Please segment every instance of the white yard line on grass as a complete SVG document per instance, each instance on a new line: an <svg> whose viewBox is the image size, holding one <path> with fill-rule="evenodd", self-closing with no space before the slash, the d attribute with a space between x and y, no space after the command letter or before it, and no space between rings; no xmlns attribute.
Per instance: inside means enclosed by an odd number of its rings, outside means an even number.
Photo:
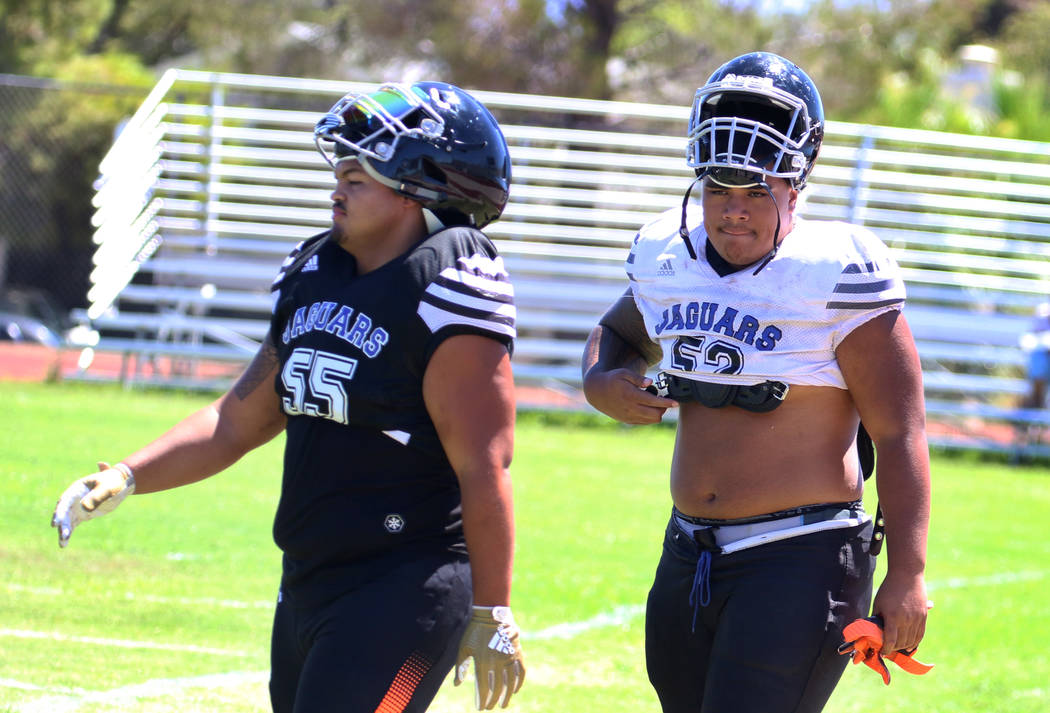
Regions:
<svg viewBox="0 0 1050 713"><path fill-rule="evenodd" d="M608 612L600 613L586 620L559 624L534 632L524 632L525 638L535 640L572 638L589 630L607 627L625 625L635 618L644 614L645 606L640 605L621 605ZM1047 577L1047 571L1035 571L1012 572L976 577L962 577L930 582L927 587L928 591L1002 585L1018 582L1035 581Z"/></svg>
<svg viewBox="0 0 1050 713"><path fill-rule="evenodd" d="M275 601L245 601L204 597L169 597L147 594L138 594L131 592L125 592L119 596L128 601L139 601L169 605L173 604L198 607L213 608L254 609L272 610L275 605ZM31 594L41 596L65 596L69 593L57 587L34 587L12 583L7 583L2 586L9 591L24 594Z"/></svg>
<svg viewBox="0 0 1050 713"><path fill-rule="evenodd" d="M85 691L78 689L45 688L9 679L0 678L0 687L52 694L35 701L14 706L13 710L19 713L75 713L83 705L91 703L110 705L133 702L137 699L173 695L192 688L229 688L268 681L269 671L235 672L172 679L159 679L105 691ZM0 629L0 637L30 638L105 646L190 652L232 657L257 657L260 652L243 652L190 645L72 636L51 632ZM589 631L614 626L623 626L645 613L643 604L619 606L584 620L559 624L524 634L526 640L570 639ZM989 586L1039 580L1047 577L1048 571L1032 570L975 577L962 577L930 582L928 591ZM222 600L149 597L150 602L198 605L223 601L218 606L271 608L273 604L239 602ZM51 588L32 588L7 583L7 590L57 596L65 594L60 590ZM1043 689L1022 692L1026 695L1043 696Z"/></svg>
<svg viewBox="0 0 1050 713"><path fill-rule="evenodd" d="M195 607L272 610L276 603L272 601L245 601L204 597L172 597L124 592L120 597L127 601L137 601L169 605L179 605ZM601 613L585 621L560 624L544 629L542 638L566 638L565 631L572 631L572 635L588 629L622 624L625 616L627 620L645 610L643 605L621 605L609 612ZM961 577L929 582L928 589L953 589L982 586L989 586L1042 579L1049 573L1045 570L1031 570L972 577ZM71 593L56 587L35 587L5 582L0 587L14 593L62 597Z"/></svg>
<svg viewBox="0 0 1050 713"><path fill-rule="evenodd" d="M204 675L195 677L151 680L141 683L104 691L82 692L60 695L52 695L18 706L14 709L20 713L74 713L86 704L100 704L110 706L126 704L133 704L141 698L154 698L164 696L177 696L187 689L222 689L267 682L269 678L269 671L258 671L254 672L234 672Z"/></svg>
<svg viewBox="0 0 1050 713"><path fill-rule="evenodd" d="M600 628L625 625L638 616L644 614L645 605L621 605L608 612L604 612L584 620L559 624L533 632L523 632L523 636L526 640L563 639L572 638L587 631Z"/></svg>
<svg viewBox="0 0 1050 713"><path fill-rule="evenodd" d="M7 688L26 691L37 692L47 692L54 693L75 694L79 695L85 692L84 689L64 687L44 687L12 679L4 678L0 678L0 688Z"/></svg>
<svg viewBox="0 0 1050 713"><path fill-rule="evenodd" d="M237 657L248 657L259 656L258 652L233 651L229 650L185 644L178 644L78 636L67 635L55 632L48 632L8 629L0 629L0 638L7 637L29 639L44 639L53 641L133 649L145 649L197 653L220 656Z"/></svg>
<svg viewBox="0 0 1050 713"><path fill-rule="evenodd" d="M1047 571L1032 570L1017 572L1006 572L983 576L950 578L946 580L936 580L927 584L928 591L939 589L955 589L1006 584L1018 582L1033 581L1041 579L1047 576Z"/></svg>

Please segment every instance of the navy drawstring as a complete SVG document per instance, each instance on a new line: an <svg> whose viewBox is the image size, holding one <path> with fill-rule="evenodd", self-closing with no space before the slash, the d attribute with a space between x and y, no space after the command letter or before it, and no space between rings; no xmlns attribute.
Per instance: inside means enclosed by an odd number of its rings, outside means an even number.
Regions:
<svg viewBox="0 0 1050 713"><path fill-rule="evenodd" d="M711 552L703 549L698 557L697 566L692 589L689 598L689 604L693 606L693 613L692 630L695 634L696 621L699 608L708 606L710 599L710 565L712 557Z"/></svg>

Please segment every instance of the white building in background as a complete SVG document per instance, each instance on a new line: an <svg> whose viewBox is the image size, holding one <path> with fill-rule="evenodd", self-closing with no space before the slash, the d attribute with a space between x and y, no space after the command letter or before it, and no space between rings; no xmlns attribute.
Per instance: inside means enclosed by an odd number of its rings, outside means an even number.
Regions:
<svg viewBox="0 0 1050 713"><path fill-rule="evenodd" d="M945 75L943 86L945 94L950 98L960 100L972 109L983 122L988 122L998 116L998 108L994 93L994 85L1000 66L998 51L993 47L982 45L967 45L960 48L958 55L958 69Z"/></svg>

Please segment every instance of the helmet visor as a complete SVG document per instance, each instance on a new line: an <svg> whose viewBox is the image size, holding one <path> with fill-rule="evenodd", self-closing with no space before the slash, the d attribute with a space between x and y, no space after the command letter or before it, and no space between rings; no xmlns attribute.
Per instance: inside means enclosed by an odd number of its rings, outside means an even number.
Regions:
<svg viewBox="0 0 1050 713"><path fill-rule="evenodd" d="M387 83L371 94L349 93L333 106L315 126L315 145L332 166L341 158L364 156L377 161L387 161L391 159L401 138L410 135L440 136L444 130L444 119L410 89ZM320 142L334 143L334 159Z"/></svg>
<svg viewBox="0 0 1050 713"><path fill-rule="evenodd" d="M718 169L730 171L753 172L759 176L779 177L793 181L804 178L809 164L804 149L812 131L808 110L803 101L757 78L734 77L701 88L697 91L690 120L687 155L689 165L700 173Z"/></svg>
<svg viewBox="0 0 1050 713"><path fill-rule="evenodd" d="M727 188L743 188L760 186L765 183L764 173L734 168L716 167L705 168L705 175L713 182Z"/></svg>
<svg viewBox="0 0 1050 713"><path fill-rule="evenodd" d="M807 164L802 151L792 147L790 141L778 131L758 121L736 117L713 117L701 123L690 137L689 165L699 170L719 168L737 170L740 174L749 173L789 179L801 176Z"/></svg>

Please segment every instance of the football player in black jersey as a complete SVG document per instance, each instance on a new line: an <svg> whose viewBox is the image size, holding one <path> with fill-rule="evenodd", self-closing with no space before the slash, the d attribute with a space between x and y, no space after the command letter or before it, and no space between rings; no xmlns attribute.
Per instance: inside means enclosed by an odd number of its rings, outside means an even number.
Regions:
<svg viewBox="0 0 1050 713"><path fill-rule="evenodd" d="M56 507L52 522L64 547L78 522L110 512L128 495L177 487L211 476L283 431L286 435L282 487L272 532L283 554L283 572L273 628L270 691L274 713L424 711L453 666L457 686L474 660L476 705L483 710L506 704L522 683L525 672L518 630L509 606L514 533L510 476L515 408L510 352L515 334L514 293L501 259L481 228L499 216L508 200L510 161L504 137L489 111L468 93L446 83L422 82L345 95L316 125L315 142L335 172L331 229L296 246L273 283L274 303L269 335L232 390L142 449L71 484Z"/></svg>
<svg viewBox="0 0 1050 713"><path fill-rule="evenodd" d="M902 312L905 284L888 248L867 229L840 222L803 220L795 214L798 197L816 160L824 129L823 107L815 85L799 67L777 55L756 51L731 60L715 71L694 97L687 156L697 175L699 206L686 201L641 229L625 262L630 288L591 331L583 361L584 390L589 403L619 421L638 424L659 422L668 407L678 406L678 427L670 475L672 510L646 613L646 654L649 677L666 713L815 713L824 707L849 659L839 654L846 626L869 613L883 617L885 650L912 649L923 639L928 606L924 578L930 505L930 481L921 368L914 341ZM886 576L871 600L878 538L860 500L870 460L858 427L860 418L878 449L877 480L888 558ZM663 373L656 385L645 374L658 362Z"/></svg>

